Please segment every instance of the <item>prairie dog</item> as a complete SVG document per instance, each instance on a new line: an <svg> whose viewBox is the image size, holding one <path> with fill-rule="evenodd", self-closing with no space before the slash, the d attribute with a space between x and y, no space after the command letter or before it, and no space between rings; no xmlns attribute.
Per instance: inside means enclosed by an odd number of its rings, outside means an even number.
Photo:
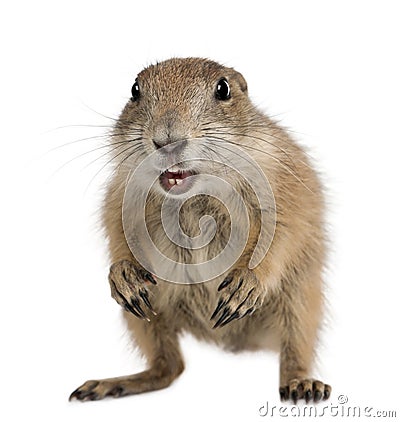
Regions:
<svg viewBox="0 0 400 422"><path fill-rule="evenodd" d="M136 394L168 387L182 372L185 364L179 346L179 333L190 330L196 337L235 351L266 348L266 339L271 333L278 338L280 350L280 380L279 391L281 400L319 401L329 397L332 387L312 377L313 354L323 309L322 278L325 257L324 204L321 185L305 153L282 128L256 108L249 100L246 81L239 72L209 60L196 58L174 58L148 67L140 72L132 88L132 97L123 110L110 137L110 160L113 166L112 176L107 184L102 213L103 224L108 241L111 264L109 278L112 296L124 310L124 316L138 346L147 359L148 369L138 374L115 378L87 381L69 396L82 401ZM213 263L227 247L226 263L239 249L238 255L226 269ZM162 264L145 241L146 232L168 264ZM168 199L168 205L177 215L170 214L162 221L163 203ZM197 244L198 236L212 233L208 244ZM219 194L207 195L213 188L229 202L234 197L231 207L220 200ZM170 229L178 237L172 239L164 233L172 221ZM201 222L201 217L210 215L215 224ZM262 248L255 265L252 259L257 248ZM248 227L244 243L237 247L243 237L244 226ZM230 186L233 190L224 196Z"/></svg>

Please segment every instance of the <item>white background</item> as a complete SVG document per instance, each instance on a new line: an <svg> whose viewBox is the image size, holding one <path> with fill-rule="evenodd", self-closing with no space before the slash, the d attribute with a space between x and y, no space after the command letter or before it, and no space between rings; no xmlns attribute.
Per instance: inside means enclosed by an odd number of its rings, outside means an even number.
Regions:
<svg viewBox="0 0 400 422"><path fill-rule="evenodd" d="M399 15L395 1L246 1L156 2L46 1L3 2L0 10L1 198L1 231L2 251L0 307L1 315L0 419L10 421L158 420L191 421L218 420L259 421L258 409L267 402L278 405L278 356L266 353L233 355L186 337L181 341L188 369L168 390L133 397L92 403L67 402L70 392L87 379L123 375L143 369L144 362L130 347L117 304L110 298L107 280L108 265L103 240L96 227L101 184L107 172L101 170L103 149L95 150L64 166L69 160L103 145L102 137L78 142L49 152L53 147L84 138L103 135L106 127L57 127L72 125L110 125L110 121L95 112L115 117L128 99L136 73L149 63L173 56L205 56L240 70L247 79L250 95L258 105L296 132L296 138L310 149L323 176L329 193L332 251L326 278L330 313L321 341L317 375L333 385L332 403L336 405L338 394L348 395L350 405L398 411L399 347L398 343L400 206L399 201L399 104L400 100Z"/></svg>

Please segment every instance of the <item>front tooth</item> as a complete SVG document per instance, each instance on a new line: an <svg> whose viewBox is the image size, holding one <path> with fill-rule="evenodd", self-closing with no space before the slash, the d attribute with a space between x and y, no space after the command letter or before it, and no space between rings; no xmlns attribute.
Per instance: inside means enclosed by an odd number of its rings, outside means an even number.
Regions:
<svg viewBox="0 0 400 422"><path fill-rule="evenodd" d="M168 179L170 185L174 185L176 181L174 180L176 179L171 178L173 179Z"/></svg>
<svg viewBox="0 0 400 422"><path fill-rule="evenodd" d="M178 185L182 184L183 180L184 179L176 179L176 184Z"/></svg>
<svg viewBox="0 0 400 422"><path fill-rule="evenodd" d="M179 167L175 165L168 169L169 172L174 173L178 173L179 171Z"/></svg>

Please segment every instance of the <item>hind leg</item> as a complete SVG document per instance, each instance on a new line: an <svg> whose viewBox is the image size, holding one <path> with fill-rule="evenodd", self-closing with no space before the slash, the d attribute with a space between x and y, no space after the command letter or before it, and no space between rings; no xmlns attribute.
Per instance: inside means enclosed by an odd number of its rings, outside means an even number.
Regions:
<svg viewBox="0 0 400 422"><path fill-rule="evenodd" d="M280 392L281 400L292 399L295 403L299 399L303 399L307 402L312 401L318 401L329 398L331 387L322 382L310 377L318 329L322 318L322 295L320 289L321 282L319 274L309 274L301 280L297 279L295 283L286 283L284 287L280 321L281 335L280 370Z"/></svg>
<svg viewBox="0 0 400 422"><path fill-rule="evenodd" d="M126 314L129 327L133 333L141 350L144 354L149 364L149 369L136 374L121 377L98 380L91 380L86 382L71 394L70 399L75 399L83 401L95 400L99 400L105 397L119 397L147 392L161 389L169 386L180 374L184 369L184 363L179 348L177 334L166 321L164 321L162 315L157 316L149 324L147 321L139 320L130 314Z"/></svg>

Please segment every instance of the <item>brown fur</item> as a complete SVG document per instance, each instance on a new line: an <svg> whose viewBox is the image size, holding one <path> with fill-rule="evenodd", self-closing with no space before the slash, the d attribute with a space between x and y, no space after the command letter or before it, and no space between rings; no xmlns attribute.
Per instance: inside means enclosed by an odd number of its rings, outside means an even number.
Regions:
<svg viewBox="0 0 400 422"><path fill-rule="evenodd" d="M103 222L109 244L111 263L110 281L113 297L122 305L145 290L157 315L150 314L146 308L146 319L138 318L130 312L123 312L135 340L148 361L149 369L139 374L120 378L86 382L70 396L82 400L96 400L110 395L115 397L159 389L168 386L185 368L179 348L178 333L188 330L199 338L232 350L264 349L271 334L277 336L280 343L280 392L282 400L303 398L318 400L329 397L330 387L310 378L317 331L322 317L322 273L325 256L325 239L323 225L324 204L320 184L307 156L285 131L255 108L248 98L246 81L238 72L207 60L199 59L172 59L144 69L138 76L141 92L140 102L127 104L115 126L111 142L114 172L107 186L103 210ZM208 136L239 144L260 166L270 182L276 203L276 229L270 249L260 264L253 271L246 268L260 231L260 214L254 202L254 197L245 183L228 175L244 197L250 216L251 231L244 253L234 267L216 279L204 283L183 285L159 280L156 286L146 279L146 273L133 256L127 244L122 223L122 203L128 174L140 161L154 150L152 140L172 142L184 139L188 141L187 149L207 150L201 142ZM196 251L185 252L164 241L159 215L163 197L159 192L152 192L146 212L151 237L158 239L164 253L180 262L196 263L216 255L225 244L229 227L226 211L214 198L195 199L193 204L184 204L179 222L190 237L198 233L198 221L202 215L212 214L217 222L218 234L210 244ZM228 302L231 312L246 299L241 316L248 310L255 311L214 330L210 318L221 298ZM228 79L233 96L229 101L219 102L213 97L216 84L221 77ZM227 276L234 280L219 292L217 288ZM126 149L127 141L138 138L135 149Z"/></svg>

